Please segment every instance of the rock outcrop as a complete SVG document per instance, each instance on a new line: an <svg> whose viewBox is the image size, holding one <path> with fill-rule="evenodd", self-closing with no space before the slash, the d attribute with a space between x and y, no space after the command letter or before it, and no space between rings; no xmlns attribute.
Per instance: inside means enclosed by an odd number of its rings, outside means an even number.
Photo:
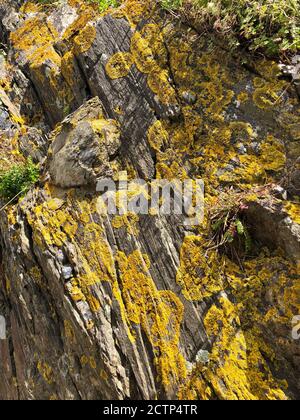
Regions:
<svg viewBox="0 0 300 420"><path fill-rule="evenodd" d="M233 55L208 35L202 36L159 9L155 1L125 0L119 8L100 13L97 7L81 0L67 0L51 5L11 0L0 3L1 40L7 49L0 56L0 169L6 169L29 156L42 167L40 180L24 197L0 210L0 314L6 318L7 338L0 341L0 399L268 399L283 400L300 398L299 343L292 336L292 320L300 311L300 220L298 159L300 150L300 105L296 89L284 79L277 63L262 59L254 59L243 52ZM123 180L125 175L133 184L131 198L137 200L145 194L136 179L203 179L205 183L206 220L199 226L186 227L181 215L139 215L127 211L113 216L103 212L101 193L96 191L96 182L104 178ZM242 257L224 251L214 243L209 211L220 204L220 196L234 206L239 200L242 218L252 237L252 250Z"/></svg>

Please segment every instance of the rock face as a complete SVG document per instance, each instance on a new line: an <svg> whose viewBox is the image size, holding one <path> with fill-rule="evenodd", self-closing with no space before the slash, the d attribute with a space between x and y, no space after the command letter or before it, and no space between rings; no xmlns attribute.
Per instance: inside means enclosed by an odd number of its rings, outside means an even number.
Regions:
<svg viewBox="0 0 300 420"><path fill-rule="evenodd" d="M0 399L284 399L298 399L300 395L299 371L300 343L292 338L292 320L300 311L300 209L297 186L297 161L300 149L300 107L296 90L282 78L278 64L269 61L233 56L207 36L201 36L157 9L156 2L126 0L119 8L100 14L96 7L79 0L66 0L51 6L19 1L0 2L1 41L6 45L6 54L0 55L0 169L6 169L30 156L42 165L40 182L18 201L0 211L0 313L7 323L7 338L0 341ZM186 227L180 215L138 215L130 211L115 215L103 213L101 194L96 192L96 182L106 177L122 181L126 173L133 186L130 197L137 200L144 194L136 179L201 179L205 180L207 213L201 226ZM239 209L252 237L252 250L241 259L224 252L215 245L209 214L225 194L227 204L234 194L242 198ZM278 195L278 184L284 185L289 195Z"/></svg>
<svg viewBox="0 0 300 420"><path fill-rule="evenodd" d="M89 101L73 114L62 122L62 125L55 130L49 151L49 174L54 185L64 188L79 187L91 184L95 186L98 180L102 177L113 177L113 170L110 166L110 162L120 147L120 134L118 128L118 124L113 120L106 120L103 115L103 111L98 98Z"/></svg>

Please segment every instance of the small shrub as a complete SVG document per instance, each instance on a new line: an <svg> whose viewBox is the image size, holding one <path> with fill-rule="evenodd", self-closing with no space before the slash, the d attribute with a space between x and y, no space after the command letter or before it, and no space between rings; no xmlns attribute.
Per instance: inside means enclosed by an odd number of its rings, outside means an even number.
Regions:
<svg viewBox="0 0 300 420"><path fill-rule="evenodd" d="M230 256L231 258L241 260L248 256L252 249L252 240L245 218L245 212L248 208L245 202L245 198L243 193L236 193L231 192L227 193L221 194L217 203L210 211L211 241L214 245L212 247L219 250Z"/></svg>
<svg viewBox="0 0 300 420"><path fill-rule="evenodd" d="M242 44L254 51L259 50L271 56L294 54L300 49L300 4L299 0L161 0L162 7L171 10L178 9L183 15L194 22L202 30L214 31L227 38L228 42L232 47Z"/></svg>
<svg viewBox="0 0 300 420"><path fill-rule="evenodd" d="M38 180L39 176L39 171L38 166L33 163L31 159L28 159L24 165L15 165L8 170L4 172L0 173L0 198L7 200L11 200L20 195L27 192L30 187Z"/></svg>

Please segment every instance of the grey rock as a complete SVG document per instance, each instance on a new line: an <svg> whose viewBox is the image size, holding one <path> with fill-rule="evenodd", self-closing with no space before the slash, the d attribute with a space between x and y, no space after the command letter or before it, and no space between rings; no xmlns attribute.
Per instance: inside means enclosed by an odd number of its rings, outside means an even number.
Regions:
<svg viewBox="0 0 300 420"><path fill-rule="evenodd" d="M68 266L63 266L62 269L62 274L64 279L67 280L68 280L73 277L73 271L72 267Z"/></svg>
<svg viewBox="0 0 300 420"><path fill-rule="evenodd" d="M260 141L270 132L277 138L289 138L286 131L273 121L281 109L258 110L250 99L247 111L230 107L215 117L207 109L218 109L219 96L229 93L217 83L218 99L202 88L208 77L200 71L195 76L200 85L199 92L207 101L207 107L191 107L203 122L203 136L198 139L199 129L184 152L181 144L158 153L151 147L146 133L157 120L169 128L170 144L177 141L176 128L183 128L180 103L162 103L149 86L148 75L133 65L126 76L113 79L106 72L107 61L117 52L129 52L133 32L142 30L147 21L144 16L135 29L126 19L109 14L92 18L89 24L96 32L89 48L72 50L75 33L63 40L64 30L74 21L75 12L63 1L53 4L41 17L56 26L59 33L54 45L49 46L56 63L47 58L33 65L33 58L9 46L8 60L12 67L14 85L5 98L9 120L13 104L30 128L15 122L14 129L5 132L5 158L11 158L9 152L16 137L22 154L32 156L43 164L41 181L17 203L0 213L0 310L7 321L8 340L0 343L0 399L117 399L176 399L182 384L192 391L194 379L210 390L213 398L221 398L229 392L236 398L256 396L257 385L247 381L245 391L229 377L219 377L225 362L234 364L234 369L248 365L240 374L249 376L248 353L254 345L246 339L252 327L267 340L276 360L276 364L262 351L259 364L253 368L261 378L262 369L278 383L284 378L289 387L281 392L293 400L299 396L298 365L299 345L290 341L290 319L284 324L252 321L247 302L241 302L229 278L220 279L222 291L209 281L207 285L212 291L208 298L189 298L177 278L182 261L182 245L186 236L198 236L197 229L186 231L182 216L140 216L138 221L124 220L118 228L119 220L100 212L95 186L98 179L129 168L132 175L148 179L157 176L159 158L163 157L167 171L178 161L189 174L192 164L187 161L194 148L203 162L192 170L212 175L218 163L211 154L210 165L205 165L208 130L219 135L226 124L241 119L261 128ZM250 206L245 215L255 232L255 239L272 249L281 246L287 258L299 260L299 227L275 201L274 206L264 201ZM238 66L235 58L226 51L212 60L214 68L225 74L232 71L237 91L250 87L252 93L254 75ZM164 42L169 49L179 49L197 35L171 18L171 26L157 15L151 21L164 26ZM249 281L246 292L253 293L262 314L274 308L285 315L283 290L268 292L269 284L252 287ZM198 288L205 284L205 268L197 266L207 260L214 277L218 277L218 268L211 267L209 256L185 252L187 273L185 280ZM172 58L162 64L177 98L183 90L189 92L195 81L185 80L173 69ZM18 9L17 2L7 1L4 8L0 2L0 38L7 41L10 29L3 27L3 16ZM216 335L208 336L206 317L213 307L227 319L217 321ZM247 347L238 357L231 360L230 345L240 335L244 336ZM207 54L205 45L191 42L190 54L196 62L185 64L191 72L201 54ZM69 79L58 63L70 51L74 78ZM228 340L228 348L220 348L220 361L204 350L216 346L219 338ZM229 170L233 170L239 165L239 158L230 156ZM187 367L187 377L176 373L178 367ZM172 367L162 382L162 370ZM218 188L211 187L215 195L223 190L221 184ZM231 189L240 191L241 185L232 184ZM219 137L220 148L227 145ZM229 304L223 312L222 300ZM263 385L263 397L269 390ZM164 147L169 147L168 141L164 139ZM232 85L229 77L225 84Z"/></svg>
<svg viewBox="0 0 300 420"><path fill-rule="evenodd" d="M210 360L210 353L208 351L204 350L200 350L197 354L195 359L197 363L206 364L208 364Z"/></svg>
<svg viewBox="0 0 300 420"><path fill-rule="evenodd" d="M72 187L77 187L91 184L96 186L97 180L101 177L108 177L113 175L109 162L119 149L121 144L119 131L116 122L104 119L102 108L98 98L94 98L78 109L78 111L63 121L51 144L48 163L50 176L54 184L63 188Z"/></svg>
<svg viewBox="0 0 300 420"><path fill-rule="evenodd" d="M237 148L237 150L240 155L244 155L247 154L247 149L244 144L240 143L236 146Z"/></svg>
<svg viewBox="0 0 300 420"><path fill-rule="evenodd" d="M296 262L300 260L300 225L293 221L282 208L280 205L273 204L267 201L262 201L258 203L252 203L247 211L247 216L249 224L253 226L253 231L257 240L271 248L282 248L286 254L293 258ZM254 227L259 226L259 229Z"/></svg>
<svg viewBox="0 0 300 420"><path fill-rule="evenodd" d="M287 192L284 188L279 185L275 185L277 186L274 186L272 190L273 190L274 195L279 198L285 200L287 200L288 196Z"/></svg>
<svg viewBox="0 0 300 420"><path fill-rule="evenodd" d="M9 113L4 109L0 108L0 129L3 130L9 129L11 126L12 125L9 119Z"/></svg>
<svg viewBox="0 0 300 420"><path fill-rule="evenodd" d="M182 96L184 100L187 104L194 105L196 103L197 99L197 95L191 92L186 91L182 93Z"/></svg>

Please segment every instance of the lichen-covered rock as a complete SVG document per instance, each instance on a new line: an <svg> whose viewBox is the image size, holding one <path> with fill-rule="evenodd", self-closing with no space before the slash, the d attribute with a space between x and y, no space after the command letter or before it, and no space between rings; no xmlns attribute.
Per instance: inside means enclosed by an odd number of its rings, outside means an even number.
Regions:
<svg viewBox="0 0 300 420"><path fill-rule="evenodd" d="M97 9L81 0L66 0L49 7L33 2L11 2L7 10L0 6L0 18L9 52L0 79L1 168L8 168L29 155L41 163L41 180L26 195L0 212L0 314L7 319L7 339L0 341L0 399L250 399L286 400L299 398L299 343L291 337L292 318L299 313L300 206L297 197L297 175L300 140L300 107L297 93L275 62L253 58L242 52L233 56L210 36L202 36L157 9L155 1L126 0L116 9L100 14ZM129 179L204 179L206 188L206 213L203 225L186 227L181 216L144 215L129 212L112 216L104 212L95 185L102 176L122 180L125 170ZM227 249L216 243L217 229L233 216L238 217L226 233L243 237L248 251L241 256L234 247ZM226 216L212 226L210 214L221 207ZM145 193L135 181L130 197L137 200Z"/></svg>
<svg viewBox="0 0 300 420"><path fill-rule="evenodd" d="M107 178L112 177L113 173L110 163L120 147L120 134L118 128L118 124L113 120L105 120L102 108L98 98L96 98L86 103L73 114L64 120L60 126L55 130L49 151L49 158L48 163L51 180L54 185L65 188L85 186L91 184L95 186L97 182L102 176Z"/></svg>
<svg viewBox="0 0 300 420"><path fill-rule="evenodd" d="M279 248L281 247L290 258L294 259L296 263L300 261L300 226L297 219L293 213L293 204L288 204L282 208L282 203L265 200L251 203L247 212L247 216L257 239L270 248ZM297 211L295 206L294 211Z"/></svg>

